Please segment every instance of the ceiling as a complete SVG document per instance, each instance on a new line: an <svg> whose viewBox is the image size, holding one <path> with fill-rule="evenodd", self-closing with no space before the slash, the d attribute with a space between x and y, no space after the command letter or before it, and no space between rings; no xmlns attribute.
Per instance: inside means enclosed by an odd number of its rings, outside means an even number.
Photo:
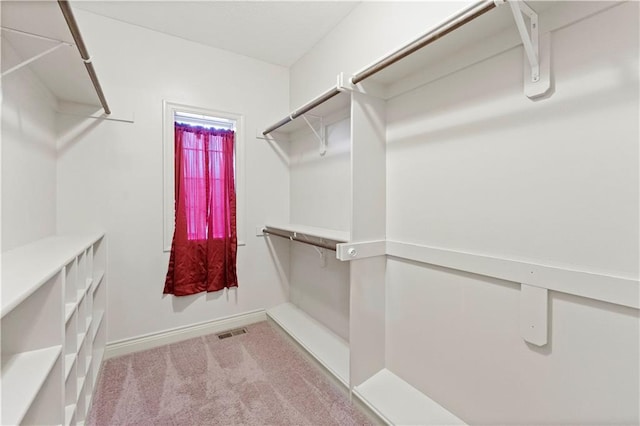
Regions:
<svg viewBox="0 0 640 426"><path fill-rule="evenodd" d="M251 57L274 64L289 67L307 52L347 15L360 2L350 1L74 1L73 7L146 28Z"/></svg>

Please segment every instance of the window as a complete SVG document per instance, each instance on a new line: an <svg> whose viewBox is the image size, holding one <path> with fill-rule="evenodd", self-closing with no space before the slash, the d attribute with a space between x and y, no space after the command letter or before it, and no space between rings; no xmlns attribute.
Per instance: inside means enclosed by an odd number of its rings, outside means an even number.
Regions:
<svg viewBox="0 0 640 426"><path fill-rule="evenodd" d="M206 239L207 235L222 238L225 227L220 222L224 215L216 214L215 208L221 208L222 203L216 203L216 197L224 193L223 186L225 182L221 173L227 165L222 163L221 136L226 131L235 131L233 171L235 176L236 198L236 226L239 245L243 245L244 233L243 209L244 191L242 169L243 150L242 129L242 116L233 114L173 103L165 101L164 106L164 251L170 251L175 221L175 187L174 150L176 127L199 128L206 134L206 129L216 129L206 138L193 132L185 132L182 141L184 160L194 167L186 167L183 174L186 196L188 240ZM207 187L210 196L214 197L212 205L214 210L210 221L204 220L207 216Z"/></svg>

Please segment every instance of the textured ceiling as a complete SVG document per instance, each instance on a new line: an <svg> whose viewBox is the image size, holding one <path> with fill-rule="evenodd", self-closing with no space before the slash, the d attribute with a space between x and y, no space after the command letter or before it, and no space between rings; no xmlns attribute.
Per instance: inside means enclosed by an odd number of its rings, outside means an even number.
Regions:
<svg viewBox="0 0 640 426"><path fill-rule="evenodd" d="M360 2L340 1L74 1L74 8L85 10L121 21L244 55L275 64L289 67L309 50L349 13Z"/></svg>

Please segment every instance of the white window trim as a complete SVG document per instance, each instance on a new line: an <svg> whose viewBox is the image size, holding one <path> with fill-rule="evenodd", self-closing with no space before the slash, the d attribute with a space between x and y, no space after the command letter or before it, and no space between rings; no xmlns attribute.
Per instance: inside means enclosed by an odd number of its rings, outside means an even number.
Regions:
<svg viewBox="0 0 640 426"><path fill-rule="evenodd" d="M225 112L210 109L172 102L164 100L163 105L163 252L170 252L175 224L174 185L175 178L174 167L174 115L176 111L230 119L236 122L235 148L236 188L236 223L238 243L239 247L245 245L245 228L244 224L245 216L244 212L245 200L244 172L245 168L244 153L244 118L241 114Z"/></svg>

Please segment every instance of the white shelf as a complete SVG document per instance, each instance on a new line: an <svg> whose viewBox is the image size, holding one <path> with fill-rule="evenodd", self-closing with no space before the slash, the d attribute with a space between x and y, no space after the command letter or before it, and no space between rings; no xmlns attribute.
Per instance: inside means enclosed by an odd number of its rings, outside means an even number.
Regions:
<svg viewBox="0 0 640 426"><path fill-rule="evenodd" d="M72 45L62 47L30 64L29 67L56 97L61 100L99 107L100 103L95 90L76 46ZM44 2L2 2L2 25L12 28L64 41L68 43L75 43L57 2L42 1ZM2 37L6 37L11 44L22 57L28 58L51 47L53 43L18 34L3 32Z"/></svg>
<svg viewBox="0 0 640 426"><path fill-rule="evenodd" d="M75 303L79 304L83 299L85 295L86 294L85 289L81 289L77 291L77 302Z"/></svg>
<svg viewBox="0 0 640 426"><path fill-rule="evenodd" d="M94 293L102 283L103 281L104 275L104 271L102 270L103 271L98 271L95 276L95 283L93 291Z"/></svg>
<svg viewBox="0 0 640 426"><path fill-rule="evenodd" d="M79 353L86 336L87 332L82 332L78 333L78 351Z"/></svg>
<svg viewBox="0 0 640 426"><path fill-rule="evenodd" d="M74 354L69 354L65 356L65 377L64 375L65 381L66 381L73 366L77 358L76 353L72 353Z"/></svg>
<svg viewBox="0 0 640 426"><path fill-rule="evenodd" d="M85 376L83 372L83 376L78 378L77 387L77 399L79 399L81 397L82 393L84 390L83 388L85 380Z"/></svg>
<svg viewBox="0 0 640 426"><path fill-rule="evenodd" d="M52 236L1 254L2 272L2 289L1 316L3 317L19 304L32 294L49 279L60 271L60 265L65 265L77 256L80 247L85 249L99 239L103 234L88 236Z"/></svg>
<svg viewBox="0 0 640 426"><path fill-rule="evenodd" d="M72 419L75 412L76 406L75 404L72 404L65 407L65 425L68 426L71 424L71 419Z"/></svg>
<svg viewBox="0 0 640 426"><path fill-rule="evenodd" d="M349 348L348 343L291 303L286 303L267 310L267 315L303 347L340 381L347 387L349 380Z"/></svg>
<svg viewBox="0 0 640 426"><path fill-rule="evenodd" d="M505 3L471 21L371 76L361 82L366 86L370 82L377 88L381 97L389 99L416 88L475 63L522 44L510 7ZM538 13L540 34L550 32L610 7L616 6L617 2L589 2L530 0L526 3ZM442 24L437 24L423 33L425 34Z"/></svg>
<svg viewBox="0 0 640 426"><path fill-rule="evenodd" d="M69 320L73 314L77 305L77 303L73 302L75 303L69 303L65 304L65 324L68 323Z"/></svg>
<svg viewBox="0 0 640 426"><path fill-rule="evenodd" d="M323 228L309 226L296 224L266 224L266 226L288 232L294 232L307 235L313 237L336 241L339 242L348 242L350 239L350 232Z"/></svg>
<svg viewBox="0 0 640 426"><path fill-rule="evenodd" d="M98 331L102 323L104 315L104 310L100 310L95 313L96 317L95 324L93 328L91 339L91 341L94 341Z"/></svg>
<svg viewBox="0 0 640 426"><path fill-rule="evenodd" d="M463 421L387 369L383 369L362 384L354 388L353 392L370 408L389 424L400 425L465 425Z"/></svg>
<svg viewBox="0 0 640 426"><path fill-rule="evenodd" d="M2 424L19 424L24 417L62 352L62 346L53 347L16 354L2 359Z"/></svg>

